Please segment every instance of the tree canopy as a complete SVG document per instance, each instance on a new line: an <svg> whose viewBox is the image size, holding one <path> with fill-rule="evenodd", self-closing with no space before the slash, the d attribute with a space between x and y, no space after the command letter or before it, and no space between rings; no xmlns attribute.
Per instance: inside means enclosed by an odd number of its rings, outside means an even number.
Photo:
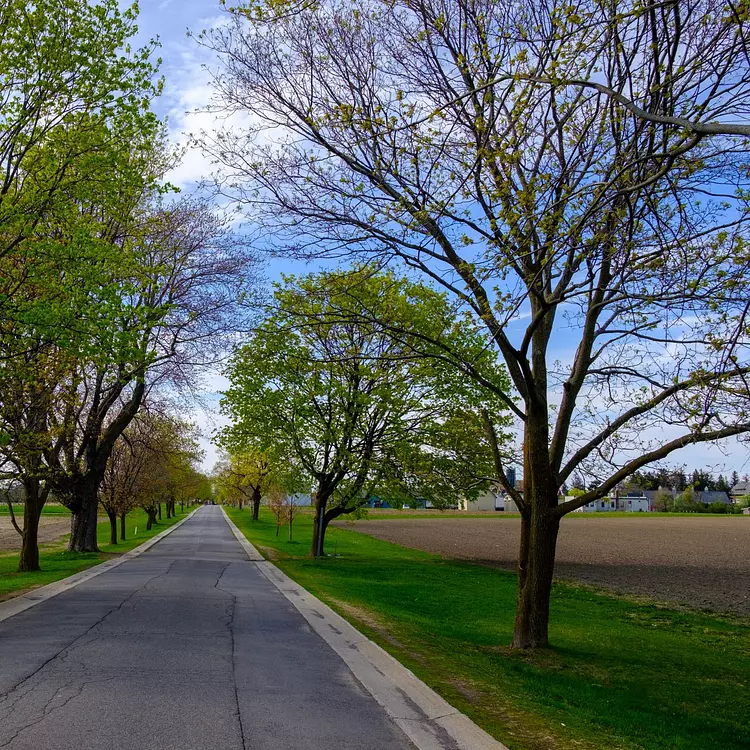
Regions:
<svg viewBox="0 0 750 750"><path fill-rule="evenodd" d="M234 422L224 433L223 443L240 449L248 443L270 449L294 462L310 480L322 531L331 519L357 511L374 493L402 502L417 497L430 499L437 505L456 504L461 495L473 496L493 480L492 454L479 410L486 407L497 427L506 421L504 401L492 397L440 360L440 346L430 344L436 357L425 356L425 337L461 348L466 360L499 392L506 388L505 377L481 333L459 323L444 295L393 275L365 267L347 272L324 272L300 278L289 277L276 289L274 309L254 332L249 342L237 349L227 373L231 383L221 405ZM320 554L323 544L315 539L312 553ZM398 321L399 337L387 330ZM471 454L460 454L465 445L471 444Z"/></svg>

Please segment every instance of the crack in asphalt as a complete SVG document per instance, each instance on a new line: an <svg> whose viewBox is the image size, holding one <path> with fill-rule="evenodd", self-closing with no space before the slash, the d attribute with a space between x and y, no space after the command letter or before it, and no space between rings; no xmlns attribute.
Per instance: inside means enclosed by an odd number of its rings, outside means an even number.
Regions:
<svg viewBox="0 0 750 750"><path fill-rule="evenodd" d="M17 704L37 688L38 684L31 684L35 677L41 673L50 663L59 659L62 663L70 656L72 652L84 645L88 645L94 642L98 637L84 641L94 630L100 626L112 615L118 612L139 593L143 591L157 579L168 576L177 560L173 560L166 571L160 572L151 577L144 583L135 589L124 599L118 604L110 609L80 635L75 638L44 661L40 666L9 689L0 698L0 706L8 710L2 715L3 722L11 717ZM19 730L7 741L0 743L0 748L8 746L20 733L33 726L46 718L47 714L43 714L40 718ZM98 681L104 682L113 678L107 678L103 680L89 680L82 685ZM19 695L13 695L20 690L25 690ZM9 705L4 704L11 698Z"/></svg>
<svg viewBox="0 0 750 750"><path fill-rule="evenodd" d="M218 577L214 587L222 591L231 597L231 602L228 607L227 612L228 619L226 625L230 636L231 648L231 656L232 678L234 692L235 706L235 713L238 723L242 746L242 750L247 750L246 739L239 699L239 693L237 684L236 665L237 658L234 631L234 622L236 613L237 601L236 595L227 589L220 586L221 581L227 571L233 563L228 563L222 570Z"/></svg>

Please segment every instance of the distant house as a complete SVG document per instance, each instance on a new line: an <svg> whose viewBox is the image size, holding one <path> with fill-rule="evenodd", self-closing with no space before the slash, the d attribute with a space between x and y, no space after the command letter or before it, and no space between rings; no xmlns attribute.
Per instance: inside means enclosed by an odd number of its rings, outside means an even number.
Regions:
<svg viewBox="0 0 750 750"><path fill-rule="evenodd" d="M603 512L613 512L617 510L615 498L605 497L588 503L573 511L574 512L584 513ZM575 499L575 496L567 496L563 499L566 501Z"/></svg>
<svg viewBox="0 0 750 750"><path fill-rule="evenodd" d="M737 483L730 491L731 497L731 501L735 503L739 501L743 497L750 495L750 481L744 481L744 480Z"/></svg>
<svg viewBox="0 0 750 750"><path fill-rule="evenodd" d="M707 505L718 503L731 504L732 501L727 493L722 491L701 491L695 490L693 493L695 502ZM665 493L673 498L680 494L674 490L661 488L660 490L652 491L647 490L643 493L648 497L650 505L650 510L655 510L654 503L658 495L664 495Z"/></svg>
<svg viewBox="0 0 750 750"><path fill-rule="evenodd" d="M708 505L716 503L731 504L732 500L726 492L722 491L696 491L695 494L697 501Z"/></svg>
<svg viewBox="0 0 750 750"><path fill-rule="evenodd" d="M621 486L611 494L583 506L573 512L649 512L652 508L651 502L646 492L635 486ZM566 497L566 501L574 498Z"/></svg>
<svg viewBox="0 0 750 750"><path fill-rule="evenodd" d="M489 490L473 500L466 500L465 498L460 501L460 509L469 512L487 511L504 510L502 500L498 508L498 498L501 493Z"/></svg>

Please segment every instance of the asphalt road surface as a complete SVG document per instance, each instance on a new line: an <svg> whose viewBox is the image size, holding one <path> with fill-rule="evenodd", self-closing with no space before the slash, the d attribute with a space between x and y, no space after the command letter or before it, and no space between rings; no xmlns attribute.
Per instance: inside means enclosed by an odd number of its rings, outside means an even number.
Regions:
<svg viewBox="0 0 750 750"><path fill-rule="evenodd" d="M407 750L414 747L323 640L311 630L305 620L249 560L218 509L207 507L142 555L0 623L0 748L15 750Z"/></svg>

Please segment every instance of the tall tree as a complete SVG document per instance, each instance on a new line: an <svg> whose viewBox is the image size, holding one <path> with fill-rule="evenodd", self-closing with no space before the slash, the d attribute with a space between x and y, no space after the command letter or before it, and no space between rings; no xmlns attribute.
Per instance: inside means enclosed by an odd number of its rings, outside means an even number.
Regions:
<svg viewBox="0 0 750 750"><path fill-rule="evenodd" d="M148 102L161 91L161 82L155 79L157 65L151 58L156 45L153 41L140 50L129 47L136 30L137 4L122 10L117 0L34 0L6 0L0 7L0 137L0 257L14 251L40 227L55 210L70 201L71 191L78 192L89 181L95 183L115 176L122 162L123 144L157 132L161 125L148 107Z"/></svg>
<svg viewBox="0 0 750 750"><path fill-rule="evenodd" d="M215 80L216 107L245 114L250 125L204 139L204 145L223 167L220 190L248 210L256 226L265 227L271 248L299 257L365 255L405 264L448 289L485 328L506 365L519 401L515 408L524 447L523 494L506 485L522 513L514 648L547 646L550 596L559 523L565 514L606 494L627 476L687 445L716 441L750 431L747 394L749 285L746 112L750 85L746 8L716 0L665 3L534 0L372 0L364 5L335 1L323 3L235 3L226 22L201 38L223 61ZM558 490L578 468L597 478L582 496L559 503ZM570 354L559 361L562 340Z"/></svg>
<svg viewBox="0 0 750 750"><path fill-rule="evenodd" d="M436 360L421 355L423 327L434 339L442 334L472 358L475 370L499 391L506 386L504 373L496 366L481 334L460 329L447 301L434 291L365 267L351 272L333 272L288 280L275 293L276 308L254 332L250 341L236 351L228 371L231 384L221 404L234 423L224 433L223 444L238 451L248 445L262 446L295 460L313 484L315 503L315 530L311 552L316 556L323 555L326 526L337 517L355 512L375 491L396 495L442 495L442 502L456 502L461 493L470 495L488 484L494 470L488 436L481 431L480 407L487 407L495 438L504 417L502 400L486 395L480 400L474 382ZM411 329L406 336L393 337L382 327L365 324L371 310L387 311ZM474 442L472 453L479 461L455 461L456 446Z"/></svg>

